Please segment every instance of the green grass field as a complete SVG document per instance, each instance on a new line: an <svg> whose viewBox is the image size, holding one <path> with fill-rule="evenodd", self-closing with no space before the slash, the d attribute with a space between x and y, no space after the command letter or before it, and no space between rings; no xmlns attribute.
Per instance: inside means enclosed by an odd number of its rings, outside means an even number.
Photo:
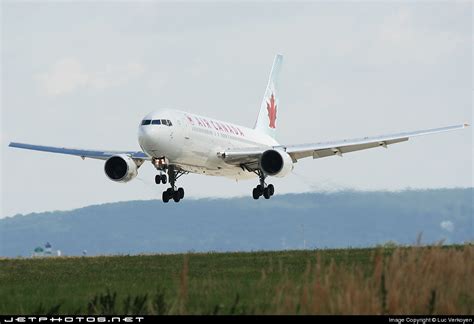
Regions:
<svg viewBox="0 0 474 324"><path fill-rule="evenodd" d="M424 247L385 249L362 249L239 253L219 253L172 255L43 258L39 259L0 259L0 314L367 314L474 314L474 246L466 245L451 247Z"/></svg>

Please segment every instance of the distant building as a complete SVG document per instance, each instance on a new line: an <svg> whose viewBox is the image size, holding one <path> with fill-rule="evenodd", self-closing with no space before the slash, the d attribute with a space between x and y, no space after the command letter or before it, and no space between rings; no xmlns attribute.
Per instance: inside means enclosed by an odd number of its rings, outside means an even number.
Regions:
<svg viewBox="0 0 474 324"><path fill-rule="evenodd" d="M52 247L50 243L48 241L45 245L44 255L45 254L47 256L51 256L52 254Z"/></svg>
<svg viewBox="0 0 474 324"><path fill-rule="evenodd" d="M36 247L34 250L32 257L33 255L33 257L37 257L44 256L44 249L41 247Z"/></svg>
<svg viewBox="0 0 474 324"><path fill-rule="evenodd" d="M33 250L32 257L50 257L55 255L60 256L61 256L61 251L59 250L55 251L57 252L53 254L52 245L48 242L47 242L44 247L44 248L40 246L37 247Z"/></svg>

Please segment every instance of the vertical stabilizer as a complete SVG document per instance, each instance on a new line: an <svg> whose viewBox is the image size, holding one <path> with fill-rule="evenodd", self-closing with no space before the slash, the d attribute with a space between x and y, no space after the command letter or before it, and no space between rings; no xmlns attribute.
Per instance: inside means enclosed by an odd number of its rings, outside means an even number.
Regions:
<svg viewBox="0 0 474 324"><path fill-rule="evenodd" d="M278 123L277 116L279 108L280 109L279 105L278 94L278 88L277 84L279 73L281 69L283 58L282 54L277 54L275 57L264 96L257 119L256 123L254 128L274 138L276 134L276 130Z"/></svg>

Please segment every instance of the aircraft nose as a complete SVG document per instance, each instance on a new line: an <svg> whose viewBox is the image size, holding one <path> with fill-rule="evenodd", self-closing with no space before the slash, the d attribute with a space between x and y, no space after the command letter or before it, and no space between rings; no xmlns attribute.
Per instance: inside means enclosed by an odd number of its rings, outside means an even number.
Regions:
<svg viewBox="0 0 474 324"><path fill-rule="evenodd" d="M138 140L139 138L139 143L143 150L149 152L156 149L156 142L157 136L156 131L154 127L150 127L150 125L145 125L147 126L140 126L139 129Z"/></svg>

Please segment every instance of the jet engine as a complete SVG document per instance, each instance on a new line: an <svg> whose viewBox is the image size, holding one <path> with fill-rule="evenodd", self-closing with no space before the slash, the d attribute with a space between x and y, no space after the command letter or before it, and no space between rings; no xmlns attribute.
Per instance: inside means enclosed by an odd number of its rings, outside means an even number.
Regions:
<svg viewBox="0 0 474 324"><path fill-rule="evenodd" d="M138 174L138 165L133 159L128 156L124 154L120 154L112 156L106 160L104 170L108 178L113 181L120 182L127 182L135 178Z"/></svg>
<svg viewBox="0 0 474 324"><path fill-rule="evenodd" d="M267 175L279 177L283 177L287 175L293 168L293 162L289 154L283 151L273 150L267 150L261 155L259 164L261 169Z"/></svg>

